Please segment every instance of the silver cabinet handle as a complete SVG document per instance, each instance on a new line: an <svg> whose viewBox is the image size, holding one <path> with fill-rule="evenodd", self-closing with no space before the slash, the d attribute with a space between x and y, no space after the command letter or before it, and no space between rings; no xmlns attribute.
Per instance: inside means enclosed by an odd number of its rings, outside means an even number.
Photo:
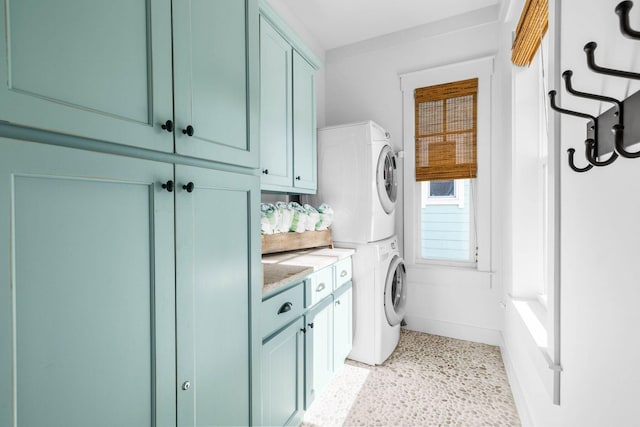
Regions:
<svg viewBox="0 0 640 427"><path fill-rule="evenodd" d="M191 387L190 381L185 381L182 386L182 389L186 391L187 390Z"/></svg>
<svg viewBox="0 0 640 427"><path fill-rule="evenodd" d="M323 282L319 284L316 289L316 292L320 292L325 289L326 286L324 282Z"/></svg>
<svg viewBox="0 0 640 427"><path fill-rule="evenodd" d="M340 277L343 277L347 276L347 271L345 270L343 270L340 275Z"/></svg>

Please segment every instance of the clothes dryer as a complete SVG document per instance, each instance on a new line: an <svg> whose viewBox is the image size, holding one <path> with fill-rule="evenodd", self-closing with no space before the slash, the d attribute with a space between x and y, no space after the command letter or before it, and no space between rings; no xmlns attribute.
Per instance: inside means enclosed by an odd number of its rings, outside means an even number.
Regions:
<svg viewBox="0 0 640 427"><path fill-rule="evenodd" d="M340 247L351 247L356 249L353 259L353 346L348 358L372 365L382 364L392 354L398 343L400 335L400 324L405 314L406 298L406 273L404 263L399 253L397 237L393 237L377 242L357 245L341 242L335 244Z"/></svg>
<svg viewBox="0 0 640 427"><path fill-rule="evenodd" d="M332 230L334 241L361 243L372 242L391 237L395 230L395 211L398 192L398 183L397 160L390 144L390 135L380 126L372 121L362 122L324 128L318 131L318 188L316 196L310 196L310 203L316 205L327 203L334 211Z"/></svg>

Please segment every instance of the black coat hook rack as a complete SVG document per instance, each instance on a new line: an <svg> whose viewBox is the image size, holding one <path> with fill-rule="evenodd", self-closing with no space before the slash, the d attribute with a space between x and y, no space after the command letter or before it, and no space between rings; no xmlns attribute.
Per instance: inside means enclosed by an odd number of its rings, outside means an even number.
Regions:
<svg viewBox="0 0 640 427"><path fill-rule="evenodd" d="M588 163L585 167L579 167L574 164L575 148L568 148L568 162L571 169L577 172L587 172L593 168L610 165L619 157L630 158L640 157L640 152L630 152L626 150L629 146L640 142L640 121L625 119L640 114L640 91L636 92L622 101L608 96L579 91L573 88L571 80L574 73L570 70L565 70L562 75L567 92L575 96L615 104L610 109L596 117L589 114L566 109L558 106L555 99L557 92L553 90L549 92L550 107L560 113L588 119L587 128L587 137L585 141L585 156ZM640 80L640 73L609 68L596 64L595 57L596 43L592 41L583 46L588 68L597 73L623 78ZM619 16L620 30L625 37L640 40L640 32L630 28L629 14L634 2L626 0L618 4L615 9L615 13ZM609 154L608 158L600 160Z"/></svg>

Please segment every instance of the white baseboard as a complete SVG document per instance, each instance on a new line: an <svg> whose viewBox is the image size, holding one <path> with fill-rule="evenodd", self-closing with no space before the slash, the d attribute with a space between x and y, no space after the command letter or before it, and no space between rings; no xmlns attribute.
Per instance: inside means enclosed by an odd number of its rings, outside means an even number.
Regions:
<svg viewBox="0 0 640 427"><path fill-rule="evenodd" d="M501 333L500 348L502 357L514 400L520 419L522 427L533 427L534 425L529 411L526 402L521 384L518 380L510 354L505 344Z"/></svg>
<svg viewBox="0 0 640 427"><path fill-rule="evenodd" d="M404 319L406 323L405 329L464 340L500 346L502 342L502 337L499 330L489 329L468 325L424 318L419 316L406 315Z"/></svg>

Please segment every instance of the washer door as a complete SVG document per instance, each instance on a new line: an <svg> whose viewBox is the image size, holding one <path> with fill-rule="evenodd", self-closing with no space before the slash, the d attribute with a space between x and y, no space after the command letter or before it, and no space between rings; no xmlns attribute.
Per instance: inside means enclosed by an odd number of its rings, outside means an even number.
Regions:
<svg viewBox="0 0 640 427"><path fill-rule="evenodd" d="M385 284L384 303L385 314L389 325L394 326L400 323L404 317L406 304L406 270L402 259L396 255L391 261Z"/></svg>
<svg viewBox="0 0 640 427"><path fill-rule="evenodd" d="M385 145L381 151L378 160L376 177L378 196L381 204L385 212L389 214L394 210L397 198L398 184L396 161L395 157L391 148L389 145Z"/></svg>

